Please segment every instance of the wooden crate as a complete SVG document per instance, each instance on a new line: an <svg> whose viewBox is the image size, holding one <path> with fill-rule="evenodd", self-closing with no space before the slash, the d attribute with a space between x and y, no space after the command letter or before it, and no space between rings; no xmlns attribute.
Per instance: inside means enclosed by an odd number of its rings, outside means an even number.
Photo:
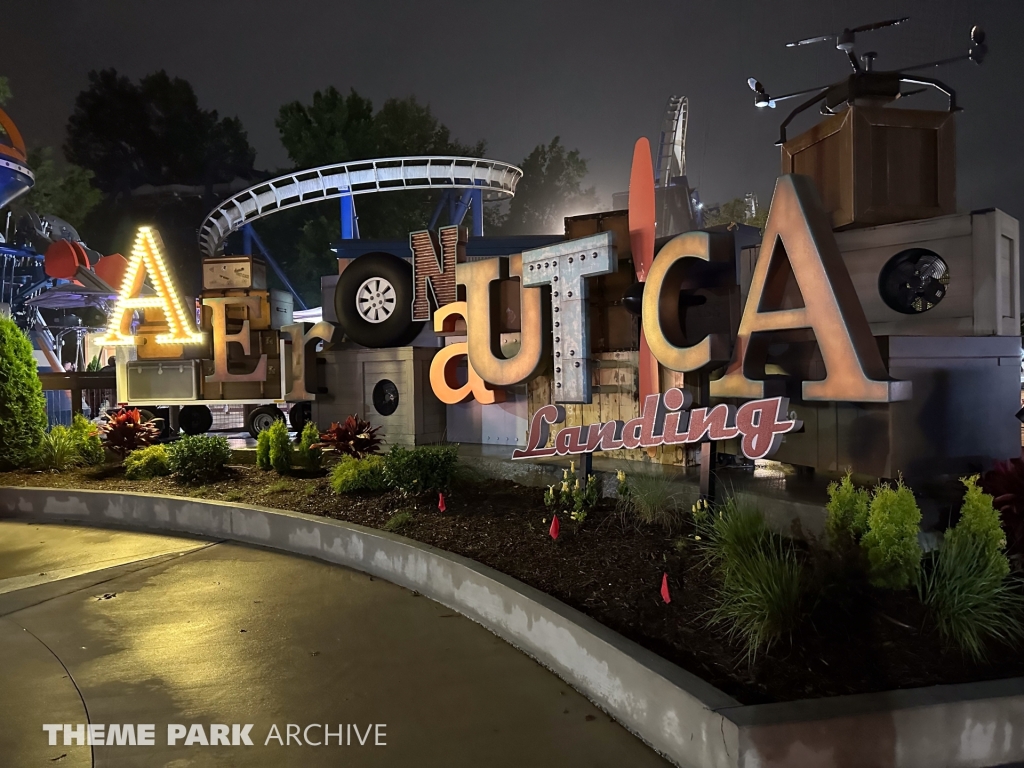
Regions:
<svg viewBox="0 0 1024 768"><path fill-rule="evenodd" d="M806 175L813 179L836 229L870 226L955 214L956 201L955 152L955 125L952 112L853 106L826 119L782 146L782 172Z"/></svg>
<svg viewBox="0 0 1024 768"><path fill-rule="evenodd" d="M266 265L262 260L249 255L208 258L203 260L203 290L247 289L266 290L267 284Z"/></svg>

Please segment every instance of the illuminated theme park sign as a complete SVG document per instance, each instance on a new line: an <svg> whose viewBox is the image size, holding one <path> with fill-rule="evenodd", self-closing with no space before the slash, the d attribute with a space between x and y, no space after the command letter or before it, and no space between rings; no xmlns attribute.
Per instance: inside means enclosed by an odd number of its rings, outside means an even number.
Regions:
<svg viewBox="0 0 1024 768"><path fill-rule="evenodd" d="M778 180L752 280L735 331L731 325L729 307L740 304L734 246L730 233L695 231L675 236L655 251L653 175L646 140L637 144L630 187L629 231L634 269L643 288L639 358L641 415L637 419L563 428L551 439L551 426L565 421L564 403L591 403L587 301L587 279L618 270L613 233L606 232L502 258L465 262L465 237L456 227L410 235L414 264L414 319L432 319L437 334L466 337L439 350L429 372L434 393L449 405L475 399L483 405L502 401L504 388L536 376L549 353L552 364L552 403L532 414L526 449L514 452L513 459L739 438L740 450L751 459L768 457L779 447L782 435L800 428L800 422L789 418L787 399L767 396L765 381L752 376L772 334L809 329L817 341L825 376L800 383L803 401L889 402L910 399L910 382L890 380L829 223L809 178L785 175ZM500 322L497 282L519 278L520 349L508 358L496 344ZM720 368L725 373L707 386L711 398L748 402L692 408L687 394L677 387L660 394L660 369L703 375ZM803 298L803 307L784 307L780 297L791 274ZM687 312L704 312L701 327L711 330L695 341L686 335ZM467 358L468 377L463 383L457 375L459 357ZM681 300L699 290L702 294L697 302Z"/></svg>

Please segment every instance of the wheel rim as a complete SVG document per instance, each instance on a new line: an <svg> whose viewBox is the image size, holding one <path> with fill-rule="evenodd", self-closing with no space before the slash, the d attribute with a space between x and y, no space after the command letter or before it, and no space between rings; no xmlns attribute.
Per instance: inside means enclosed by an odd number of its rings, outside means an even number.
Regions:
<svg viewBox="0 0 1024 768"><path fill-rule="evenodd" d="M255 416L252 421L254 429L258 432L261 432L269 428L276 420L274 416L270 414L263 413Z"/></svg>
<svg viewBox="0 0 1024 768"><path fill-rule="evenodd" d="M393 285L386 278L374 277L366 280L358 287L356 294L356 309L361 318L371 323L376 324L384 322L393 315L397 307L397 294Z"/></svg>

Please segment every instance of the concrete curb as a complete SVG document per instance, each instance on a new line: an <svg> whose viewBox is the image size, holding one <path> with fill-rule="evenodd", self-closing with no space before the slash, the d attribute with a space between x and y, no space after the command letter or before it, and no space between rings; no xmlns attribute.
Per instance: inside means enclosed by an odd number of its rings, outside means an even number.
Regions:
<svg viewBox="0 0 1024 768"><path fill-rule="evenodd" d="M62 521L224 538L316 558L352 568L412 589L473 619L547 667L676 764L688 767L847 766L997 766L1024 760L1024 678L771 705L744 706L697 677L681 669L547 595L476 562L392 534L347 523L292 512L175 497L79 490L0 487L0 518Z"/></svg>

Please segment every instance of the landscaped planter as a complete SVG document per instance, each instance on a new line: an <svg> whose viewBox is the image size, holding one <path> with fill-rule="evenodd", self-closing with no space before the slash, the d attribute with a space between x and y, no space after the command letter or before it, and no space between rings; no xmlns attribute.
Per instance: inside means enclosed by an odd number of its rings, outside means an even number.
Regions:
<svg viewBox="0 0 1024 768"><path fill-rule="evenodd" d="M415 590L475 620L541 662L678 765L689 766L997 766L1024 760L1024 678L771 704L743 705L714 687L542 592L468 559L388 533L348 523L298 513L205 500L140 494L58 489L0 487L0 517L60 521L194 534L270 547L350 567Z"/></svg>

